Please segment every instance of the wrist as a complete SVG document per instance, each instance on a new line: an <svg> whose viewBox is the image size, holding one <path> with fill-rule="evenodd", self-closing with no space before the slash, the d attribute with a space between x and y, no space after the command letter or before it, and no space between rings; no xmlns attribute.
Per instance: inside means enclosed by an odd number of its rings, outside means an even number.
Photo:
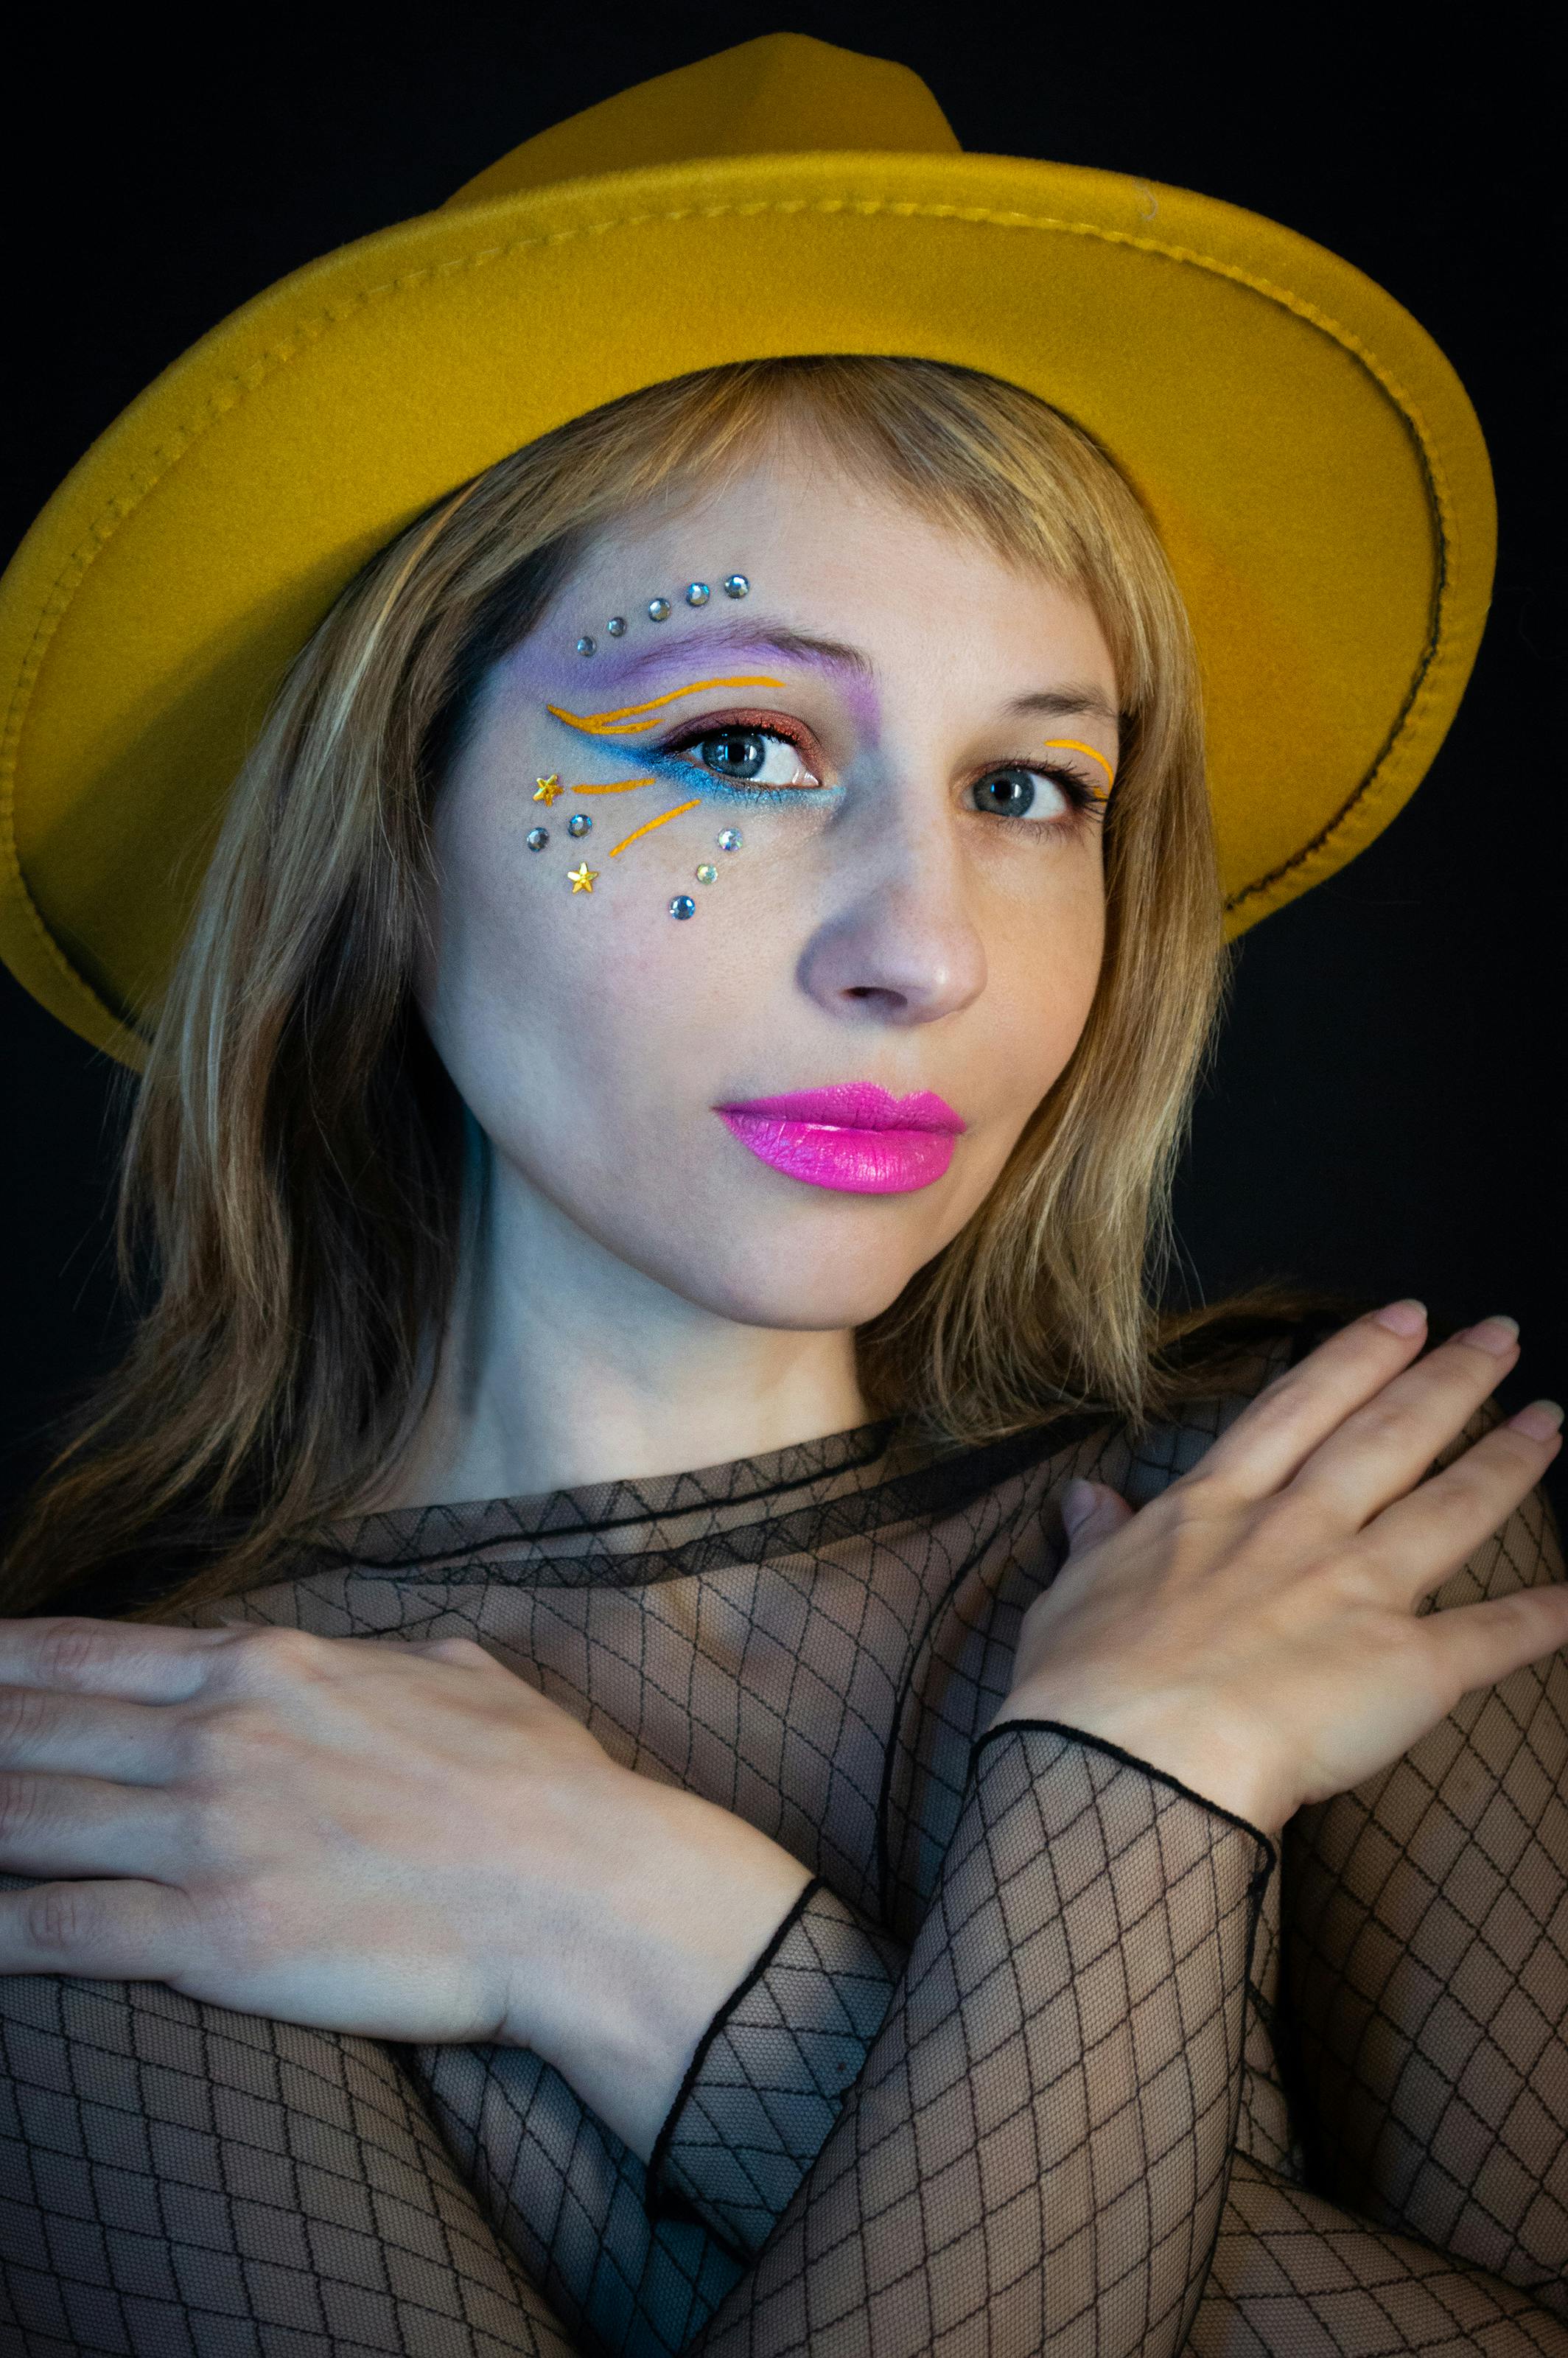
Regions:
<svg viewBox="0 0 1568 2358"><path fill-rule="evenodd" d="M1016 1721L1049 1721L1100 1740L1183 1785L1191 1792L1272 1838L1291 1813L1262 1772L1255 1747L1212 1725L1199 1726L1201 1714L1157 1697L1112 1704L1065 1693L1043 1682L1026 1681L1010 1693L989 1725L992 1731Z"/></svg>
<svg viewBox="0 0 1568 2358"><path fill-rule="evenodd" d="M696 1795L618 1768L612 1823L624 1831L613 1873L597 1877L592 1913L559 1948L549 1988L530 1990L525 2008L511 2008L503 2043L526 2044L553 2065L601 2121L644 2161L681 2086L697 2043L813 1878L798 1860L746 1822Z"/></svg>

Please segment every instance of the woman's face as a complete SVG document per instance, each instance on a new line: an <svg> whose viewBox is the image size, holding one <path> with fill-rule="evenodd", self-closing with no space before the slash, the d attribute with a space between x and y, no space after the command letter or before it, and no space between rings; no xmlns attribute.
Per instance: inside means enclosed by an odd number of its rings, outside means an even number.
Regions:
<svg viewBox="0 0 1568 2358"><path fill-rule="evenodd" d="M1028 1119L1065 1066L1091 1007L1103 946L1102 801L1118 758L1118 685L1103 634L1085 602L804 451L776 457L698 503L633 514L589 548L532 633L483 684L473 730L438 799L432 940L420 998L438 1052L494 1152L499 1184L617 1260L707 1311L751 1325L821 1330L856 1325L885 1308L981 1205Z"/></svg>

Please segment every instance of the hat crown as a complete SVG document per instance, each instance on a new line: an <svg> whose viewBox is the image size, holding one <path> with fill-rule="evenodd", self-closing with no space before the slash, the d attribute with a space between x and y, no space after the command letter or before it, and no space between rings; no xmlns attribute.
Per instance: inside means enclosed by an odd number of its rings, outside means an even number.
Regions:
<svg viewBox="0 0 1568 2358"><path fill-rule="evenodd" d="M718 158L820 151L871 151L954 155L962 151L935 99L912 70L801 35L782 32L756 38L643 82L527 139L456 190L442 211L511 197L528 189L607 172Z"/></svg>

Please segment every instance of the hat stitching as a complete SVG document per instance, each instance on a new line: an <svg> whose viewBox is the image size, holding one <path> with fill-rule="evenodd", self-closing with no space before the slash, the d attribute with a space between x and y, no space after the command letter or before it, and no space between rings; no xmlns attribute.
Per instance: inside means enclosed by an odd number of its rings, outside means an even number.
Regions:
<svg viewBox="0 0 1568 2358"><path fill-rule="evenodd" d="M9 878L51 960L75 991L82 992L121 1030L135 1030L80 977L49 931L22 873L15 840L15 763L33 686L56 628L95 557L162 478L209 428L328 330L379 299L515 254L623 229L708 219L851 211L863 218L929 219L1085 237L1144 252L1242 285L1318 329L1356 358L1390 398L1412 432L1439 525L1438 579L1432 634L1417 676L1376 760L1337 814L1292 858L1228 898L1227 910L1268 890L1318 853L1377 780L1410 721L1427 700L1447 651L1443 645L1452 578L1452 504L1433 438L1412 396L1359 338L1314 304L1235 264L1158 239L1087 222L986 207L845 197L746 201L617 216L488 247L380 282L342 303L327 306L209 394L197 420L152 452L153 473L135 468L128 478L135 496L118 492L103 509L46 597L7 713L0 760L0 841Z"/></svg>

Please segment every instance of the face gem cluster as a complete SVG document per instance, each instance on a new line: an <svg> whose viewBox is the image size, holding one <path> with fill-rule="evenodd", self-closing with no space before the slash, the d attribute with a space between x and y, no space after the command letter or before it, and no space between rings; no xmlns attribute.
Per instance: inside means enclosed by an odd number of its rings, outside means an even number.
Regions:
<svg viewBox="0 0 1568 2358"><path fill-rule="evenodd" d="M682 596L688 608L699 609L708 604L712 595L711 584L695 580L687 584ZM675 608L673 600L660 593L648 600L643 610L648 619L657 623L668 620ZM747 597L751 586L748 577L737 571L726 577L719 585L725 596L735 600ZM623 615L612 615L604 625L606 635L616 640L626 633L629 622ZM586 633L576 639L576 650L579 656L591 657L597 651L598 644L593 636Z"/></svg>
<svg viewBox="0 0 1568 2358"><path fill-rule="evenodd" d="M577 716L552 705L551 715L592 736L605 734L630 719L630 710L592 717ZM607 857L615 858L642 837L698 806L699 798L687 801L643 824L611 847ZM565 872L572 892L590 895L601 873L581 857L578 866ZM596 795L631 792L656 782L650 776L614 785L579 784L570 790L575 795ZM532 799L548 808L566 792L557 772L537 779ZM698 610L710 604L714 588L707 581L692 580L682 593L687 607ZM667 621L674 610L674 600L660 593L647 600L642 611L654 624ZM752 583L744 573L732 572L718 584L726 599L741 600L748 596ZM595 821L589 813L577 809L565 821L568 836L579 840L590 834ZM668 914L676 920L687 921L696 914L697 901L684 892L668 902ZM718 833L715 843L720 851L731 854L743 847L742 831L729 826ZM551 841L549 828L536 824L524 838L530 852L543 852ZM720 870L707 859L695 868L695 881L707 888L716 882ZM606 637L616 641L628 633L628 618L611 615L603 626ZM598 650L597 639L586 633L575 641L578 655L590 658ZM654 725L641 719L626 734ZM775 681L725 684L774 685Z"/></svg>

